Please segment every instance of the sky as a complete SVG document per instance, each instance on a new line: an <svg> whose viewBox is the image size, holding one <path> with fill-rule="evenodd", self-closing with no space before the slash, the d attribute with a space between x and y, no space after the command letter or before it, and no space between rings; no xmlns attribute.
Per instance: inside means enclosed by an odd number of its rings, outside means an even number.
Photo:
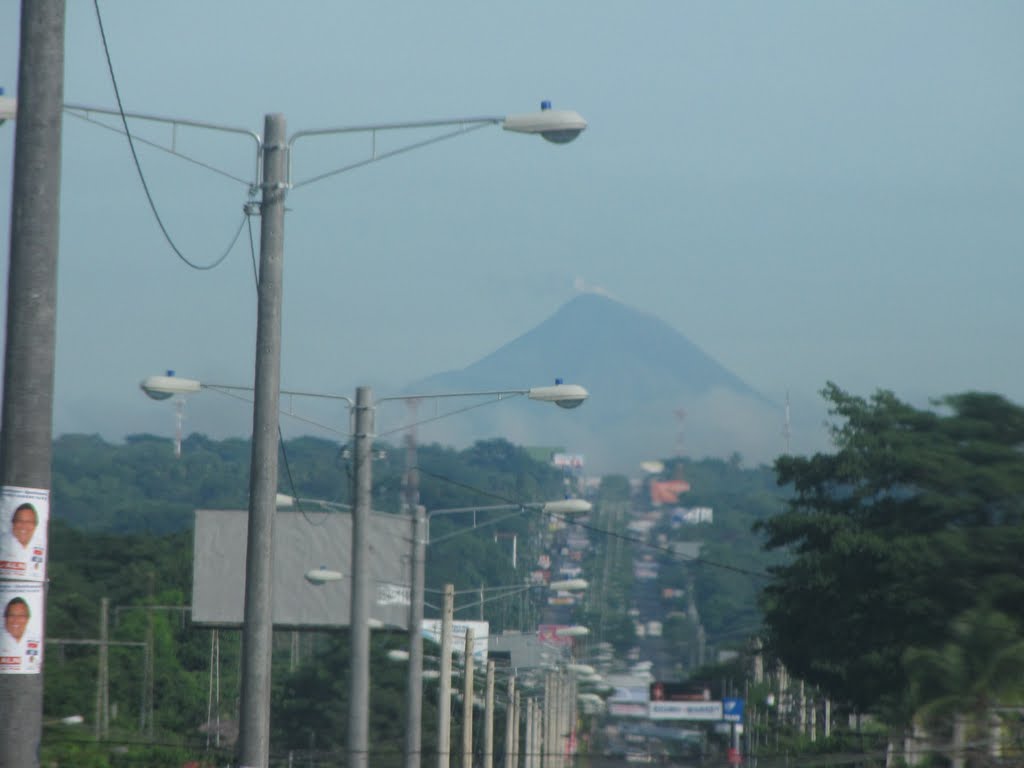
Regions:
<svg viewBox="0 0 1024 768"><path fill-rule="evenodd" d="M290 134L316 128L529 112L545 99L584 115L590 126L577 141L561 147L491 127L291 190L285 227L282 383L287 388L346 394L367 383L381 396L438 371L464 367L538 324L581 290L596 290L662 318L770 399L810 397L829 379L861 395L883 387L915 402L964 389L994 391L1024 403L1024 361L1020 342L1024 313L1024 46L1024 4L1016 2L827 2L447 3L98 0L124 109L263 131L264 114L284 113ZM221 267L192 271L168 247L149 209L125 137L65 114L54 432L99 433L114 441L134 432L174 433L173 410L140 395L139 379L169 369L207 382L252 383L256 308L252 259L246 226ZM139 160L158 209L178 249L196 263L218 259L241 225L256 153L245 137L132 123L137 134L229 171L235 180L142 146ZM71 0L66 13L65 101L116 107L93 2ZM370 137L300 139L294 151L295 178L307 178L367 157ZM251 408L206 394L189 400L186 429L220 437L249 433ZM16 96L19 6L0 3L0 86ZM0 125L0 208L9 212L15 125ZM378 150L423 140L429 134L412 131L378 138ZM2 243L9 243L9 214L0 216Z"/></svg>

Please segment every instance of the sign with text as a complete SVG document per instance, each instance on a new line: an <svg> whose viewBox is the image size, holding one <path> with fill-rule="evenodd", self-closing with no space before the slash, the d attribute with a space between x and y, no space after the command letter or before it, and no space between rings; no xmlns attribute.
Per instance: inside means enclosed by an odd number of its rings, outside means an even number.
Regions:
<svg viewBox="0 0 1024 768"><path fill-rule="evenodd" d="M464 654L465 648L465 640L467 629L473 629L473 658L479 662L485 663L487 659L489 640L489 621L469 621L455 620L452 624L452 646L453 654L460 656ZM441 641L441 619L423 619L422 628L423 637L439 645Z"/></svg>
<svg viewBox="0 0 1024 768"><path fill-rule="evenodd" d="M6 581L0 583L0 602L4 607L4 625L0 632L0 674L37 674L41 671L43 642L43 584L36 582L20 582Z"/></svg>
<svg viewBox="0 0 1024 768"><path fill-rule="evenodd" d="M49 509L49 490L5 486L0 489L0 577L39 582L45 581L47 537Z"/></svg>
<svg viewBox="0 0 1024 768"><path fill-rule="evenodd" d="M725 698L723 701L723 720L730 722L743 722L744 714L744 700L737 698Z"/></svg>
<svg viewBox="0 0 1024 768"><path fill-rule="evenodd" d="M723 703L719 701L652 701L649 705L648 717L652 720L722 721L723 716Z"/></svg>

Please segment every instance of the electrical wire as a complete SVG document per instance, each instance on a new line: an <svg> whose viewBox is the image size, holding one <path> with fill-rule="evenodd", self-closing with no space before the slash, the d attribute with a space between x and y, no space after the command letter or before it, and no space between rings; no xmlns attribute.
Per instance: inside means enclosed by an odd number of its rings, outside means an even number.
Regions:
<svg viewBox="0 0 1024 768"><path fill-rule="evenodd" d="M113 66L99 5L99 0L94 0L94 7L105 56L118 108L134 164L148 203L156 221L166 241L178 258L190 268L200 271L212 270L223 263L236 244L246 220L247 216L243 216L242 221L226 249L219 257L209 264L201 264L194 262L184 255L174 242L160 215L152 195L136 151L134 140L129 129Z"/></svg>
<svg viewBox="0 0 1024 768"><path fill-rule="evenodd" d="M520 396L519 393L510 393L495 397L495 398L458 409L446 412L439 415L408 424L379 433L375 437L382 438L401 432L446 418L450 416L466 412L488 405L503 401L515 396Z"/></svg>
<svg viewBox="0 0 1024 768"><path fill-rule="evenodd" d="M677 562L691 562L772 581L775 577L771 574L722 563L699 557L690 557L683 555L668 547L652 544L641 539L580 522L572 517L549 512L551 517L582 528L609 538L617 538L650 549L664 553ZM511 504L517 505L523 503L498 494L480 489L445 476L433 473L417 465L416 470L441 481Z"/></svg>

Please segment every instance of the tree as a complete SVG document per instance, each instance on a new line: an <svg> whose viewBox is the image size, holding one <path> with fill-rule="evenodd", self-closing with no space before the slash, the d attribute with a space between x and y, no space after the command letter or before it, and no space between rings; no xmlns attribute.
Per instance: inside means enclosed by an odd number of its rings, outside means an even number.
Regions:
<svg viewBox="0 0 1024 768"><path fill-rule="evenodd" d="M762 592L769 648L798 676L861 711L887 712L894 720L906 714L908 681L901 661L908 648L939 648L950 636L949 619L987 600L994 609L1018 616L1024 606L1024 568L1019 553L1024 542L1024 409L997 395L977 393L956 394L934 402L931 409L918 409L881 390L868 399L851 396L830 382L823 392L836 423L831 429L836 452L805 457L783 456L775 462L778 484L793 487L787 510L754 526L767 535L766 548L790 552L791 562L771 569L775 578Z"/></svg>
<svg viewBox="0 0 1024 768"><path fill-rule="evenodd" d="M1007 703L1007 696L1018 702L1024 690L1024 641L1020 636L1018 626L1011 617L985 606L979 606L959 615L952 624L950 640L938 648L910 648L904 654L903 662L910 681L910 701L915 719L930 729L948 726L952 721L954 760L963 765L966 732L969 727L984 742L990 741L992 721L999 723L993 707Z"/></svg>

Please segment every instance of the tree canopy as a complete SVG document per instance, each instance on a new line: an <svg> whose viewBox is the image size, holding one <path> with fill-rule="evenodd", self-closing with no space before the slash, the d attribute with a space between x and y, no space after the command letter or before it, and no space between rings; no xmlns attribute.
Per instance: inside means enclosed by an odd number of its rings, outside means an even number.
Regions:
<svg viewBox="0 0 1024 768"><path fill-rule="evenodd" d="M806 457L782 456L774 463L779 483L793 490L786 511L755 526L767 536L765 547L793 555L786 564L772 567L774 579L762 592L768 647L798 676L861 711L907 712L909 681L902 660L909 649L939 649L956 640L953 619L981 605L1009 615L1020 615L1024 605L1024 453L1024 409L997 395L971 392L944 397L923 410L883 390L866 399L852 395L830 382L823 392L835 421L831 428L835 451Z"/></svg>

